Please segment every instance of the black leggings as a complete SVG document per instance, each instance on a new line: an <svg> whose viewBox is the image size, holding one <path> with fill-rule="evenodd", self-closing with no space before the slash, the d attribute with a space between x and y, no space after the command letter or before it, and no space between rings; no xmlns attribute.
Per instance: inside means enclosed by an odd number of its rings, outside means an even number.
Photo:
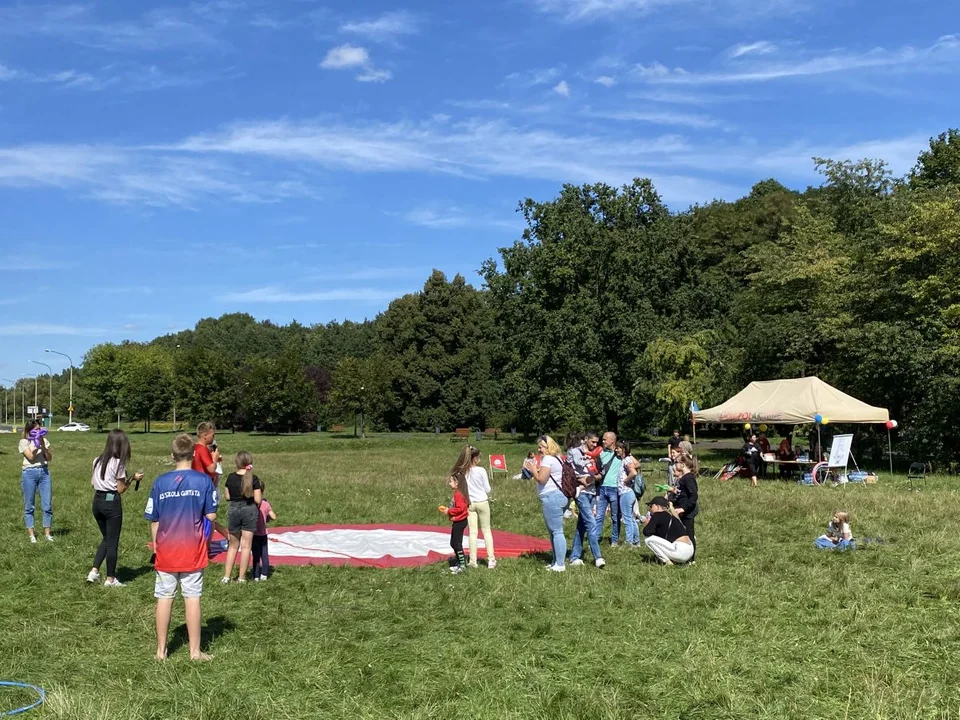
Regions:
<svg viewBox="0 0 960 720"><path fill-rule="evenodd" d="M695 517L687 517L686 514L682 514L681 520L694 547L694 555L690 557L692 561L695 556L696 552L695 525Z"/></svg>
<svg viewBox="0 0 960 720"><path fill-rule="evenodd" d="M463 535L468 523L467 519L452 522L450 544L456 556L450 559L449 563L451 567L456 566L466 566L466 559L463 550Z"/></svg>
<svg viewBox="0 0 960 720"><path fill-rule="evenodd" d="M106 558L106 577L115 577L117 564L119 539L121 531L123 514L120 496L118 492L108 493L97 491L94 496L93 507L93 514L103 538L96 552L93 565L98 570Z"/></svg>
<svg viewBox="0 0 960 720"><path fill-rule="evenodd" d="M252 575L255 579L261 577L268 577L270 572L269 564L268 545L268 539L267 535L260 536L255 534L252 539Z"/></svg>

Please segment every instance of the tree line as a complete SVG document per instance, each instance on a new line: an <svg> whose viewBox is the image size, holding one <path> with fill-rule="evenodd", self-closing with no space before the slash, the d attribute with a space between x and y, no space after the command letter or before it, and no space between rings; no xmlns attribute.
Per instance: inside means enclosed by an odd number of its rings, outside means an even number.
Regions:
<svg viewBox="0 0 960 720"><path fill-rule="evenodd" d="M899 440L913 457L954 461L960 450L960 131L950 130L931 140L908 175L895 177L883 160L814 160L823 182L800 193L770 179L757 183L745 197L670 212L649 179L616 188L605 184L564 185L556 198L519 204L527 226L519 239L480 267L481 288L434 270L421 291L398 298L372 321L280 326L239 313L200 321L195 328L144 343L104 344L90 349L77 376L79 415L104 425L118 413L149 423L156 419L211 420L224 427L292 432L355 419L361 409L371 428L397 430L514 427L521 431L597 427L633 432L687 425L690 400L704 407L719 403L753 380L816 375L869 403L886 407L899 422Z"/></svg>

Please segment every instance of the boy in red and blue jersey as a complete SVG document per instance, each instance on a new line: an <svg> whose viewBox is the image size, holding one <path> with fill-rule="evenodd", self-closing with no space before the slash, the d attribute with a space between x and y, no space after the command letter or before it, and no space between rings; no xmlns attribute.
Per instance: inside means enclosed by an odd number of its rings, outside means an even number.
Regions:
<svg viewBox="0 0 960 720"><path fill-rule="evenodd" d="M195 445L190 435L180 434L173 440L172 453L177 468L157 478L152 486L144 516L150 521L156 554L156 578L155 585L157 642L157 659L164 660L167 654L167 638L177 584L183 594L191 660L208 660L212 658L200 650L201 608L200 601L203 583L203 569L208 565L208 538L205 526L216 518L217 492L207 475L191 469Z"/></svg>

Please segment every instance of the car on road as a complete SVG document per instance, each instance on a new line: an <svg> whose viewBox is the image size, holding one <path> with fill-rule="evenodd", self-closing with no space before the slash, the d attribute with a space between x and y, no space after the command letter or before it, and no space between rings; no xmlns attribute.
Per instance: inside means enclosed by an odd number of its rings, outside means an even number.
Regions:
<svg viewBox="0 0 960 720"><path fill-rule="evenodd" d="M86 432L90 430L89 426L85 424L77 422L71 422L59 427L57 431L78 432Z"/></svg>

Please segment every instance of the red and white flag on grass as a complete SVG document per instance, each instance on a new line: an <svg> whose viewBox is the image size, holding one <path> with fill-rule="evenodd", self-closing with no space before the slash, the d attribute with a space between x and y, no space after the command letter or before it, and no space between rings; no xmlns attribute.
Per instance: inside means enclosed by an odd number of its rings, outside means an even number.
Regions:
<svg viewBox="0 0 960 720"><path fill-rule="evenodd" d="M505 457L502 453L497 455L490 455L489 457L491 473L498 471L507 472Z"/></svg>

